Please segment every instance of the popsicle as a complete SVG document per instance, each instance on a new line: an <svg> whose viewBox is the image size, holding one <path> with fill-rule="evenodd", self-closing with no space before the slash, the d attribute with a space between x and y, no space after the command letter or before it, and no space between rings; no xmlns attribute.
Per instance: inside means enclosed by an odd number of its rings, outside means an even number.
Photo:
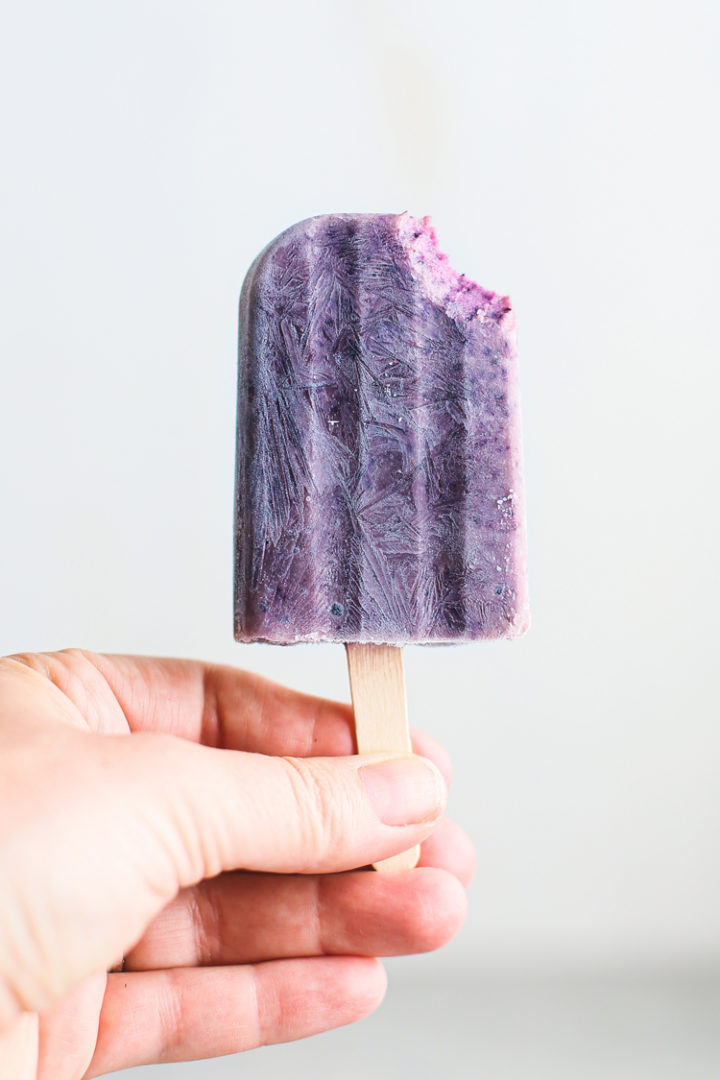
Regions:
<svg viewBox="0 0 720 1080"><path fill-rule="evenodd" d="M238 641L347 643L360 751L410 749L402 712L404 693L399 645L518 637L528 626L526 547L514 315L509 301L456 273L439 249L430 220L403 214L328 214L295 224L267 245L247 272L240 303L235 530L235 636ZM376 707L383 716L362 718Z"/></svg>

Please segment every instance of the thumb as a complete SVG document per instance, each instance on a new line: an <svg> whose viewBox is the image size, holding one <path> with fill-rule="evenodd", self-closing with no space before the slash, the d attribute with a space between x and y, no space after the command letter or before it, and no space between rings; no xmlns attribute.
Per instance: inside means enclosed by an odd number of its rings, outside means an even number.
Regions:
<svg viewBox="0 0 720 1080"><path fill-rule="evenodd" d="M57 743L49 772L42 774L23 828L4 847L4 859L13 871L4 910L0 910L0 1028L18 1012L43 1010L95 971L106 969L139 940L148 925L181 888L224 871L243 869L281 873L332 872L368 864L412 847L427 836L442 815L447 794L441 775L431 762L413 755L313 758L281 758L207 747L169 735L149 733L115 736L72 732Z"/></svg>
<svg viewBox="0 0 720 1080"><path fill-rule="evenodd" d="M149 776L143 787L145 810L174 853L178 885L184 886L226 870L242 869L281 873L333 873L375 862L416 845L428 835L444 811L447 795L444 779L432 762L412 754L314 758L275 757L207 747L166 736L131 737L135 767Z"/></svg>

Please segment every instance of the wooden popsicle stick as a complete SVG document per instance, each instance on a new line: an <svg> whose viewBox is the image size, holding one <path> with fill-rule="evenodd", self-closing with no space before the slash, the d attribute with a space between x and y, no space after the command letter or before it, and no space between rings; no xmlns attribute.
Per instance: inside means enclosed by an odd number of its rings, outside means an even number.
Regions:
<svg viewBox="0 0 720 1080"><path fill-rule="evenodd" d="M346 649L358 749L358 753L412 752L408 723L402 652L400 646L348 643ZM411 849L374 864L376 871L389 872L415 868L421 851L418 845Z"/></svg>

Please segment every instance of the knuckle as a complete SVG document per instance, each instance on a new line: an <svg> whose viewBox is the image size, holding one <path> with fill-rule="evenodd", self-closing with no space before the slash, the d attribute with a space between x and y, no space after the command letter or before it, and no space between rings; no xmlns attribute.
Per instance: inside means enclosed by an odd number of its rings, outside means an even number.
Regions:
<svg viewBox="0 0 720 1080"><path fill-rule="evenodd" d="M182 1045L185 1025L185 1014L183 998L183 985L182 976L170 970L163 981L162 988L159 988L155 1002L157 1013L157 1022L159 1034L159 1061L169 1061L173 1058L178 1046Z"/></svg>
<svg viewBox="0 0 720 1080"><path fill-rule="evenodd" d="M313 867L336 854L344 845L352 818L351 796L337 769L332 768L332 763L284 757L296 815L299 845L312 856Z"/></svg>
<svg viewBox="0 0 720 1080"><path fill-rule="evenodd" d="M212 965L216 960L221 947L223 936L224 913L218 889L215 883L210 881L191 890L190 900L196 961L201 966Z"/></svg>

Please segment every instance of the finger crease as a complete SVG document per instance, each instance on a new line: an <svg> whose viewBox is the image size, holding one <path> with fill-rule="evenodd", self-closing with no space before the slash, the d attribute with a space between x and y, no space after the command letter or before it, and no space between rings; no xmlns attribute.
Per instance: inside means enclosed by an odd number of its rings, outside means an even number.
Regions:
<svg viewBox="0 0 720 1080"><path fill-rule="evenodd" d="M274 980L261 977L261 967L255 963L249 967L253 994L253 1016L255 1028L255 1034L254 1043L257 1047L266 1045L278 1022L279 1006L277 993L274 988Z"/></svg>
<svg viewBox="0 0 720 1080"><path fill-rule="evenodd" d="M222 903L217 888L212 884L206 884L202 887L194 890L193 905L193 918L195 942L197 961L201 966L211 965L217 958L222 938L223 912Z"/></svg>
<svg viewBox="0 0 720 1080"><path fill-rule="evenodd" d="M324 955L327 953L324 941L325 903L325 891L328 879L323 875L315 875L315 880L313 911L313 916L314 920L313 931L317 950L319 954Z"/></svg>
<svg viewBox="0 0 720 1080"><path fill-rule="evenodd" d="M178 976L169 972L162 991L158 996L157 1004L159 1027L162 1042L161 1059L173 1060L178 1047L182 1045L184 1020L183 984L182 975Z"/></svg>
<svg viewBox="0 0 720 1080"><path fill-rule="evenodd" d="M219 707L216 676L212 668L208 667L203 669L202 680L203 710L201 724L201 738L204 744L216 747L224 745L224 719Z"/></svg>

